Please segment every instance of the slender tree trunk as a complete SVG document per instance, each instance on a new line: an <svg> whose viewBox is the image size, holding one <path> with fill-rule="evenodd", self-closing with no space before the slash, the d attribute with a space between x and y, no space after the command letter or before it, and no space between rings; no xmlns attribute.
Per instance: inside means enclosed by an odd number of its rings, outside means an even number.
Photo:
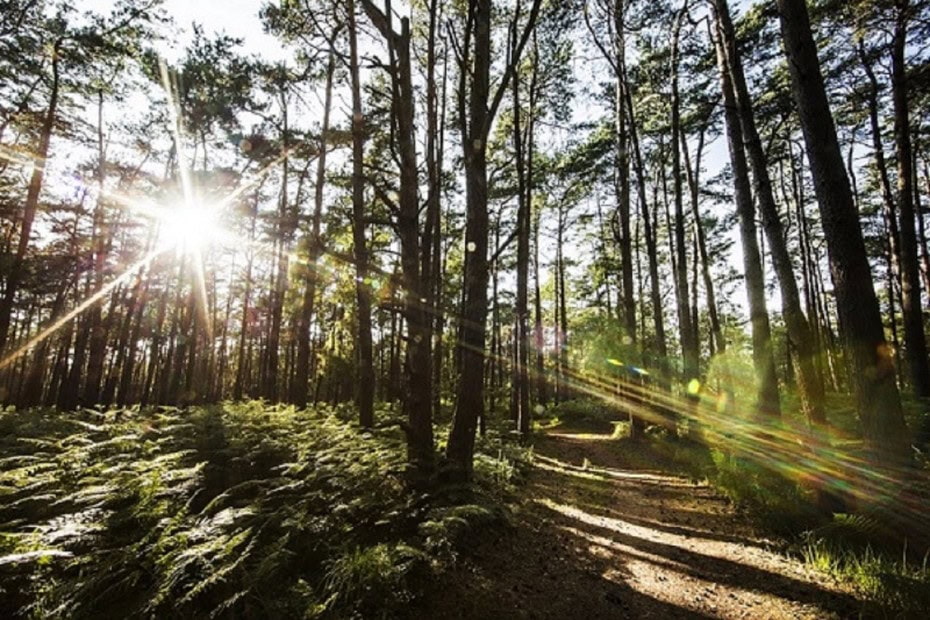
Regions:
<svg viewBox="0 0 930 620"><path fill-rule="evenodd" d="M636 306L634 293L631 227L630 180L630 164L627 109L624 100L627 87L625 71L625 0L617 0L613 6L614 28L614 54L616 59L615 94L615 108L616 152L615 187L620 226L620 248L623 312L622 312L625 335L635 342L637 337L635 312Z"/></svg>
<svg viewBox="0 0 930 620"><path fill-rule="evenodd" d="M915 148L912 168L913 172L914 202L920 257L920 268L924 291L930 296L930 245L927 234L924 215L925 209L922 203L921 197L919 173L918 156Z"/></svg>
<svg viewBox="0 0 930 620"><path fill-rule="evenodd" d="M357 29L354 0L348 0L351 87L352 93L352 224L353 248L356 268L357 340L358 383L356 387L356 402L359 412L359 422L362 427L371 427L374 422L374 405L375 383L373 360L371 305L371 288L369 272L369 256L366 238L363 165L364 157L365 124L361 101L361 85L357 44Z"/></svg>
<svg viewBox="0 0 930 620"><path fill-rule="evenodd" d="M706 130L706 126L701 130L696 153L693 174L685 136L681 136L683 153L685 160L685 166L688 173L688 181L691 194L692 214L694 221L694 229L703 282L705 289L708 313L711 329L710 347L712 356L715 351L723 353L726 348L718 313L714 284L710 272L710 261L706 243L706 238L700 215L699 182L703 149Z"/></svg>
<svg viewBox="0 0 930 620"><path fill-rule="evenodd" d="M488 255L488 205L487 142L493 120L514 73L539 12L541 0L534 0L523 30L508 64L493 96L490 87L490 70L493 59L491 45L492 0L471 0L469 4L463 53L467 56L460 59L460 117L466 185L465 269L462 336L458 346L461 370L456 397L456 410L447 448L451 478L470 479L472 471L476 425L484 410L483 365L487 313ZM466 113L466 90L468 100Z"/></svg>
<svg viewBox="0 0 930 620"><path fill-rule="evenodd" d="M535 381L537 394L536 398L538 405L545 407L548 403L548 384L545 374L545 346L544 323L542 312L542 305L539 254L540 213L537 209L536 213L531 213L533 221L533 248L534 256L533 260L534 278L534 338L536 374Z"/></svg>
<svg viewBox="0 0 930 620"><path fill-rule="evenodd" d="M520 91L520 80L513 79L513 137L518 190L517 234L517 290L515 316L514 345L516 349L514 360L512 383L514 392L512 417L519 432L524 436L530 433L531 417L527 366L529 361L528 306L529 255L531 204L531 179L527 178L527 164L525 159ZM535 84L536 66L534 62L531 80ZM532 121L528 121L528 132L532 132ZM530 84L530 91L534 91L534 84ZM534 111L531 106L529 114L533 115Z"/></svg>
<svg viewBox="0 0 930 620"><path fill-rule="evenodd" d="M625 96L630 128L630 137L633 145L634 161L643 231L646 242L646 251L648 259L648 268L650 279L650 298L652 307L655 336L655 351L659 367L663 375L667 372L668 355L661 296L658 263L658 252L653 222L650 216L645 176L645 169L638 134L631 93L625 88Z"/></svg>
<svg viewBox="0 0 930 620"><path fill-rule="evenodd" d="M676 265L675 272L680 339L683 357L683 372L685 381L697 377L699 372L695 333L690 314L689 292L683 199L681 160L679 137L681 133L679 82L679 48L680 32L687 6L687 1L678 13L672 37L672 62L671 129L672 167L674 198L674 229Z"/></svg>
<svg viewBox="0 0 930 620"><path fill-rule="evenodd" d="M756 233L755 214L748 165L745 154L743 134L729 72L727 68L725 52L720 34L714 36L721 76L727 137L733 174L736 207L740 222L740 235L742 244L746 287L749 305L754 367L758 384L756 408L762 417L776 417L780 415L779 393L771 340L771 331L766 303L764 275Z"/></svg>
<svg viewBox="0 0 930 620"><path fill-rule="evenodd" d="M816 362L818 354L807 318L803 312L791 258L787 246L785 233L774 197L767 166L767 158L757 129L734 30L726 0L716 0L716 11L724 53L723 61L729 73L739 115L745 148L748 152L755 192L762 218L764 230L772 256L772 263L779 281L784 318L790 343L795 348L798 371L798 386L802 409L812 427L819 427L825 424L824 396L822 379L817 371Z"/></svg>
<svg viewBox="0 0 930 620"><path fill-rule="evenodd" d="M491 36L491 0L472 0L469 4L470 31L474 40L473 63L467 63L459 70L472 73L470 80L463 76L460 83L470 82L467 120L461 120L467 127L462 136L466 190L465 273L461 339L457 347L461 363L461 369L456 397L456 411L448 443L447 454L453 468L453 478L470 478L477 421L484 415L484 390L483 363L488 302L487 297L488 275L488 200L486 143L491 120L488 113L488 102L490 94ZM459 98L466 97L465 89L460 87Z"/></svg>
<svg viewBox="0 0 930 620"><path fill-rule="evenodd" d="M321 127L314 193L314 205L308 242L308 257L301 308L297 325L297 352L295 374L295 379L292 387L291 400L297 407L304 408L308 403L310 375L310 330L314 312L318 274L318 263L323 251L320 235L324 194L328 140L332 102L332 95L336 63L334 50L330 50L327 63L323 115Z"/></svg>
<svg viewBox="0 0 930 620"><path fill-rule="evenodd" d="M251 323L250 316L252 312L251 301L252 294L254 251L250 249L246 262L242 312L237 354L236 373L233 389L233 399L238 401L248 394L248 372L249 366L247 354L247 345ZM257 222L258 207L261 187L259 186L256 190L250 214L250 229L249 236L250 246L255 237Z"/></svg>
<svg viewBox="0 0 930 620"><path fill-rule="evenodd" d="M909 110L908 106L906 54L908 15L910 8L910 0L895 0L897 14L892 49L892 95L894 106L894 121L898 176L899 217L902 306L905 350L914 394L920 398L930 398L930 366L921 308L920 271L914 209L913 158Z"/></svg>
<svg viewBox="0 0 930 620"><path fill-rule="evenodd" d="M287 96L281 93L281 104L283 120L282 136L282 147L285 154L282 160L281 184L276 228L277 254L276 262L277 268L272 279L271 302L271 321L266 350L265 373L262 390L264 397L273 402L278 399L279 389L280 344L284 305L288 282L290 237L288 220L289 188L289 157L287 157L288 139Z"/></svg>
<svg viewBox="0 0 930 620"><path fill-rule="evenodd" d="M445 138L447 90L448 68L446 67L443 73L440 116L438 125L439 129L439 136L435 151L437 184L435 199L440 210L433 233L432 269L434 294L433 306L435 311L434 322L435 327L434 334L435 341L433 355L433 414L435 420L441 413L442 380L445 361L445 351L443 339L446 321L444 307L445 299L444 292L447 269L447 252L443 252L443 239L446 234L444 230L440 196L442 189L441 185L445 148Z"/></svg>
<svg viewBox="0 0 930 620"><path fill-rule="evenodd" d="M565 266L564 245L564 239L567 223L567 216L564 205L560 203L558 209L558 217L556 255L556 295L555 302L557 310L554 325L557 336L556 340L557 372L557 398L559 402L564 402L570 398L568 359L568 333Z"/></svg>
<svg viewBox="0 0 930 620"><path fill-rule="evenodd" d="M407 326L407 339L405 365L405 382L403 403L407 419L407 456L418 482L425 482L433 471L434 447L431 408L431 318L428 310L427 287L422 277L420 247L418 184L414 107L415 95L412 83L412 66L410 52L410 24L408 18L402 18L400 34L393 30L389 1L383 14L368 0L363 0L363 5L369 17L387 41L391 56L395 60L392 72L392 111L396 121L396 138L400 164L400 183L397 214L397 230L400 240L403 290L403 313Z"/></svg>
<svg viewBox="0 0 930 620"><path fill-rule="evenodd" d="M900 359L900 351L896 312L899 300L895 284L900 275L900 238L895 203L885 156L879 117L879 84L861 39L858 46L858 54L869 82L869 87L866 98L868 104L873 153L880 183L883 206L883 214L886 231L885 237L887 268L887 292L889 311L889 322L896 360Z"/></svg>
<svg viewBox="0 0 930 620"><path fill-rule="evenodd" d="M35 156L35 161L23 208L23 217L20 227L19 240L6 277L3 296L0 300L0 356L6 353L14 303L18 292L24 270L24 263L44 181L45 171L49 147L57 116L60 80L59 71L60 50L62 43L60 39L55 42L51 55L51 65L52 77L49 102L43 120Z"/></svg>
<svg viewBox="0 0 930 620"><path fill-rule="evenodd" d="M93 251L94 295L103 288L107 257L111 234L107 227L104 201L106 166L103 119L103 92L98 91L98 107L97 146L98 152L97 173L98 195L93 217ZM100 389L106 353L107 337L107 330L102 317L102 299L90 307L87 312L90 332L88 359L84 388L83 402L88 405L97 404L100 396Z"/></svg>
<svg viewBox="0 0 930 620"><path fill-rule="evenodd" d="M441 250L438 236L441 225L442 157L442 132L443 128L438 101L438 90L436 77L437 57L437 38L440 16L440 5L438 0L429 0L428 7L427 59L426 64L426 99L427 117L426 158L428 187L426 217L421 242L421 278L424 295L424 309L427 314L424 335L430 349L432 368L428 374L431 408L431 414L433 418L440 413L437 396L439 392L439 375L441 360L433 343L439 322L438 287L436 283L439 277L440 255Z"/></svg>

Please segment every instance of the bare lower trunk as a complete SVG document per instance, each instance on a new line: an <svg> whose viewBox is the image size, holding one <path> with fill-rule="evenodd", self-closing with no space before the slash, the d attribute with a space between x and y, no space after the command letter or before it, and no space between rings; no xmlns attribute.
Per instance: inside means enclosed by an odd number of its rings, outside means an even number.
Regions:
<svg viewBox="0 0 930 620"><path fill-rule="evenodd" d="M765 417L778 417L780 413L778 386L771 341L771 331L766 303L764 276L756 233L755 216L748 166L743 148L744 142L735 96L727 66L723 44L718 33L715 37L718 62L720 68L727 136L733 173L735 200L740 223L740 234L743 250L745 279L750 315L753 361L758 384L756 406L758 413Z"/></svg>

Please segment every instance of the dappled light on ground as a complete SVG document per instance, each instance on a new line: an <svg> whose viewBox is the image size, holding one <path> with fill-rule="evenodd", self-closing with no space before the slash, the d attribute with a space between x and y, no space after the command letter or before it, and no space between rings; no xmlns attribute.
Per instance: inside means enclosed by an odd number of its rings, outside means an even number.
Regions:
<svg viewBox="0 0 930 620"><path fill-rule="evenodd" d="M478 543L474 555L438 589L442 594L423 603L432 617L599 618L843 618L857 615L860 603L835 582L781 553L776 544L759 537L730 504L707 485L668 472L676 470L660 444L640 443L558 428L537 439L533 473L513 531L493 533Z"/></svg>

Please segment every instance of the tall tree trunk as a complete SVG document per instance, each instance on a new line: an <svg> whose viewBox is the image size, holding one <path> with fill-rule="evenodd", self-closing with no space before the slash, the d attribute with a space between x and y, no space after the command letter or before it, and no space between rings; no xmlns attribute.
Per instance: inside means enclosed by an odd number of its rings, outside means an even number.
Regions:
<svg viewBox="0 0 930 620"><path fill-rule="evenodd" d="M433 367L429 375L431 398L431 416L439 415L439 375L441 371L441 356L434 345L434 338L438 329L441 338L438 301L440 288L437 284L439 276L441 246L440 241L441 214L443 125L438 100L438 90L436 77L437 57L437 38L440 16L440 0L428 0L428 22L426 73L427 89L426 96L427 118L426 156L428 189L425 224L421 242L421 277L424 294L424 308L428 315L424 332L431 351ZM443 93L443 113L445 93Z"/></svg>
<svg viewBox="0 0 930 620"><path fill-rule="evenodd" d="M465 270L461 337L458 347L461 371L456 396L456 410L447 448L451 477L457 479L471 478L476 425L484 410L483 375L483 362L487 313L488 255L488 205L487 142L493 120L512 79L526 43L535 25L541 1L534 0L524 28L496 91L492 98L490 86L490 69L493 61L491 45L492 0L469 0L463 56L460 60L459 107L466 183ZM516 29L519 10L511 27ZM466 113L465 96L468 100Z"/></svg>
<svg viewBox="0 0 930 620"><path fill-rule="evenodd" d="M427 292L421 270L418 187L414 102L415 98L412 82L412 66L410 52L410 24L408 18L402 18L400 34L393 30L390 4L388 0L384 14L369 0L363 0L363 5L369 17L387 41L391 56L395 61L392 70L392 111L396 121L396 138L400 164L400 184L397 211L397 230L400 240L403 290L403 313L407 326L407 340L405 366L404 407L407 419L407 456L418 482L425 482L433 470L434 448L431 408L431 318L427 306Z"/></svg>
<svg viewBox="0 0 930 620"><path fill-rule="evenodd" d="M740 234L743 250L745 281L749 305L754 367L758 384L756 410L764 417L776 417L780 415L779 393L771 340L771 331L766 303L764 275L756 233L755 214L748 165L744 148L744 140L735 96L726 62L725 50L719 32L714 37L721 77L727 138L733 172L735 200L740 223Z"/></svg>
<svg viewBox="0 0 930 620"><path fill-rule="evenodd" d="M49 147L55 124L59 99L60 76L59 71L60 50L62 43L60 39L55 42L51 55L51 65L52 77L49 102L42 123L31 176L23 209L23 215L17 247L6 276L3 296L0 300L0 356L6 353L14 303L24 273L24 263L43 185Z"/></svg>
<svg viewBox="0 0 930 620"><path fill-rule="evenodd" d="M554 324L556 351L556 396L558 402L563 402L569 399L568 361L567 357L568 345L567 312L564 243L564 239L566 228L566 218L565 207L561 202L558 206L555 275Z"/></svg>
<svg viewBox="0 0 930 620"><path fill-rule="evenodd" d="M433 230L432 273L432 283L434 291L433 307L435 312L434 319L433 380L433 410L434 420L441 414L442 378L445 361L444 332L446 323L444 305L445 301L444 286L446 278L448 253L443 251L443 240L446 235L443 224L440 196L445 148L445 137L447 92L448 68L444 64L439 122L439 135L435 150L437 182L441 185L435 188L437 192L435 199L440 210L436 224Z"/></svg>
<svg viewBox="0 0 930 620"><path fill-rule="evenodd" d="M477 420L484 414L484 390L483 363L488 305L487 296L488 274L488 199L486 145L490 122L488 104L490 93L491 37L491 0L470 0L467 29L474 40L473 63L464 62L459 71L472 74L470 80L463 75L460 80L459 98L466 98L465 83L470 82L467 117L461 120L467 127L462 136L463 153L465 166L466 204L464 304L462 310L461 340L458 345L461 367L456 397L456 410L447 450L455 478L470 478Z"/></svg>
<svg viewBox="0 0 930 620"><path fill-rule="evenodd" d="M365 125L361 101L361 85L357 43L357 29L354 0L348 0L351 87L352 93L352 224L353 250L356 268L357 340L358 383L356 389L356 402L359 412L359 422L362 427L371 427L374 422L374 404L375 382L373 357L370 280L365 218L363 161L364 156Z"/></svg>
<svg viewBox="0 0 930 620"><path fill-rule="evenodd" d="M711 329L710 348L712 356L716 352L724 352L726 348L718 313L714 284L710 271L710 260L706 244L706 237L700 215L699 182L702 156L706 131L706 125L700 133L693 171L691 166L687 142L684 135L681 136L683 154L685 159L685 166L688 173L688 182L691 195L692 213L694 221L694 228L702 277L705 290L708 313Z"/></svg>
<svg viewBox="0 0 930 620"><path fill-rule="evenodd" d="M628 127L629 123L625 102L625 92L628 87L625 72L626 43L625 38L625 0L616 0L613 7L614 27L614 54L616 59L615 98L614 104L616 137L615 188L619 215L621 239L620 246L623 312L623 323L626 334L632 341L636 342L636 308L633 279L633 267L631 229L630 166Z"/></svg>
<svg viewBox="0 0 930 620"><path fill-rule="evenodd" d="M772 263L779 281L783 312L790 344L796 350L797 380L802 408L811 427L820 427L825 424L824 395L822 379L817 371L816 360L819 354L808 321L801 307L800 296L790 254L787 247L785 232L775 200L767 165L767 159L757 128L734 29L726 0L714 0L720 30L719 34L724 50L724 62L729 73L738 109L745 148L748 152L755 192L762 218L764 230L772 256Z"/></svg>
<svg viewBox="0 0 930 620"><path fill-rule="evenodd" d="M874 160L879 177L883 206L883 216L886 229L885 239L887 267L887 284L886 288L889 311L889 323L896 360L900 358L900 352L896 312L899 300L895 283L900 277L900 237L897 218L897 207L895 203L885 156L879 117L879 84L861 39L858 45L858 54L869 82L866 98L868 106Z"/></svg>
<svg viewBox="0 0 930 620"><path fill-rule="evenodd" d="M930 366L921 308L920 272L914 208L913 159L909 110L908 105L906 56L907 30L910 8L910 0L896 0L896 17L892 50L892 95L894 106L894 121L898 176L899 217L902 306L905 348L912 388L918 398L930 398Z"/></svg>
<svg viewBox="0 0 930 620"><path fill-rule="evenodd" d="M533 260L534 278L534 326L535 372L536 400L538 405L545 407L548 403L548 384L545 374L545 345L544 322L542 314L541 282L539 253L540 237L540 214L538 209L535 213L531 213L533 224L533 248L534 256Z"/></svg>
<svg viewBox="0 0 930 620"><path fill-rule="evenodd" d="M276 228L277 253L276 262L277 268L272 279L271 302L271 320L266 349L265 372L262 391L265 398L273 402L278 399L280 383L279 378L281 329L282 325L284 304L288 285L288 277L290 257L290 228L288 211L289 201L289 183L288 130L287 95L282 92L281 101L283 124L281 137L283 152L281 182Z"/></svg>
<svg viewBox="0 0 930 620"><path fill-rule="evenodd" d="M297 325L297 352L295 378L291 393L291 400L297 407L304 408L308 403L310 375L310 328L313 317L318 275L318 263L323 251L320 235L324 194L328 140L332 102L332 94L336 63L334 50L330 49L327 64L323 114L319 144L314 193L314 208L311 219L311 228L308 241L308 258L301 307Z"/></svg>
<svg viewBox="0 0 930 620"><path fill-rule="evenodd" d="M652 306L654 328L655 332L655 352L660 370L664 375L667 371L668 356L661 296L658 263L658 252L653 220L650 216L646 183L645 169L630 89L624 89L634 157L634 166L637 179L637 193L639 197L641 215L648 259L648 268L650 279L650 298Z"/></svg>
<svg viewBox="0 0 930 620"><path fill-rule="evenodd" d="M98 90L97 163L97 174L98 195L93 217L93 263L94 295L103 288L107 257L111 236L106 223L106 210L104 204L106 165L103 118L103 92ZM84 384L83 401L87 405L98 404L106 352L107 338L107 329L102 316L102 299L92 305L87 311L90 335L87 370Z"/></svg>
<svg viewBox="0 0 930 620"><path fill-rule="evenodd" d="M675 276L680 337L683 359L683 375L685 382L698 376L698 354L694 329L691 321L685 231L685 219L683 207L683 197L680 142L681 129L679 83L679 51L680 33L687 6L687 1L677 15L672 38L671 79L671 132L672 166L674 201L674 244L677 261L674 267Z"/></svg>
<svg viewBox="0 0 930 620"><path fill-rule="evenodd" d="M914 202L914 206L917 228L920 257L920 269L923 282L924 291L930 296L930 243L928 239L924 215L925 209L922 203L920 187L918 154L915 148L912 168L913 172Z"/></svg>
<svg viewBox="0 0 930 620"><path fill-rule="evenodd" d="M840 321L848 350L853 362L855 392L866 445L882 461L899 461L905 457L907 431L903 417L890 348L886 341L859 221L844 168L832 114L830 110L805 0L777 0L783 39L805 141L830 259Z"/></svg>
<svg viewBox="0 0 930 620"><path fill-rule="evenodd" d="M528 306L529 253L531 205L531 179L527 179L529 171L524 150L524 145L521 102L520 97L520 80L513 79L513 136L518 192L517 235L517 294L516 299L514 345L516 349L514 360L512 383L514 392L512 417L519 432L524 436L530 433L531 417L527 366L529 361ZM530 89L532 94L536 78L536 66L534 62L533 66ZM527 132L532 133L532 120L528 120ZM531 117L535 113L531 106L529 113Z"/></svg>
<svg viewBox="0 0 930 620"><path fill-rule="evenodd" d="M233 400L240 400L248 394L248 372L249 366L247 354L247 344L249 337L252 310L251 303L252 296L254 251L250 247L246 261L242 311L240 323L240 330L236 360L236 372L233 389ZM249 246L251 245L256 233L258 209L261 186L259 185L256 189L250 212L250 219Z"/></svg>

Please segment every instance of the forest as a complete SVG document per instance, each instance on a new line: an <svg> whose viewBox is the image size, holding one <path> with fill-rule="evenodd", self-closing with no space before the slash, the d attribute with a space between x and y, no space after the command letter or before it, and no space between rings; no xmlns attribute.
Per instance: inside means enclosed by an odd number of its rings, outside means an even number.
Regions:
<svg viewBox="0 0 930 620"><path fill-rule="evenodd" d="M930 0L0 0L0 617L22 618L924 618L930 611L930 243Z"/></svg>

